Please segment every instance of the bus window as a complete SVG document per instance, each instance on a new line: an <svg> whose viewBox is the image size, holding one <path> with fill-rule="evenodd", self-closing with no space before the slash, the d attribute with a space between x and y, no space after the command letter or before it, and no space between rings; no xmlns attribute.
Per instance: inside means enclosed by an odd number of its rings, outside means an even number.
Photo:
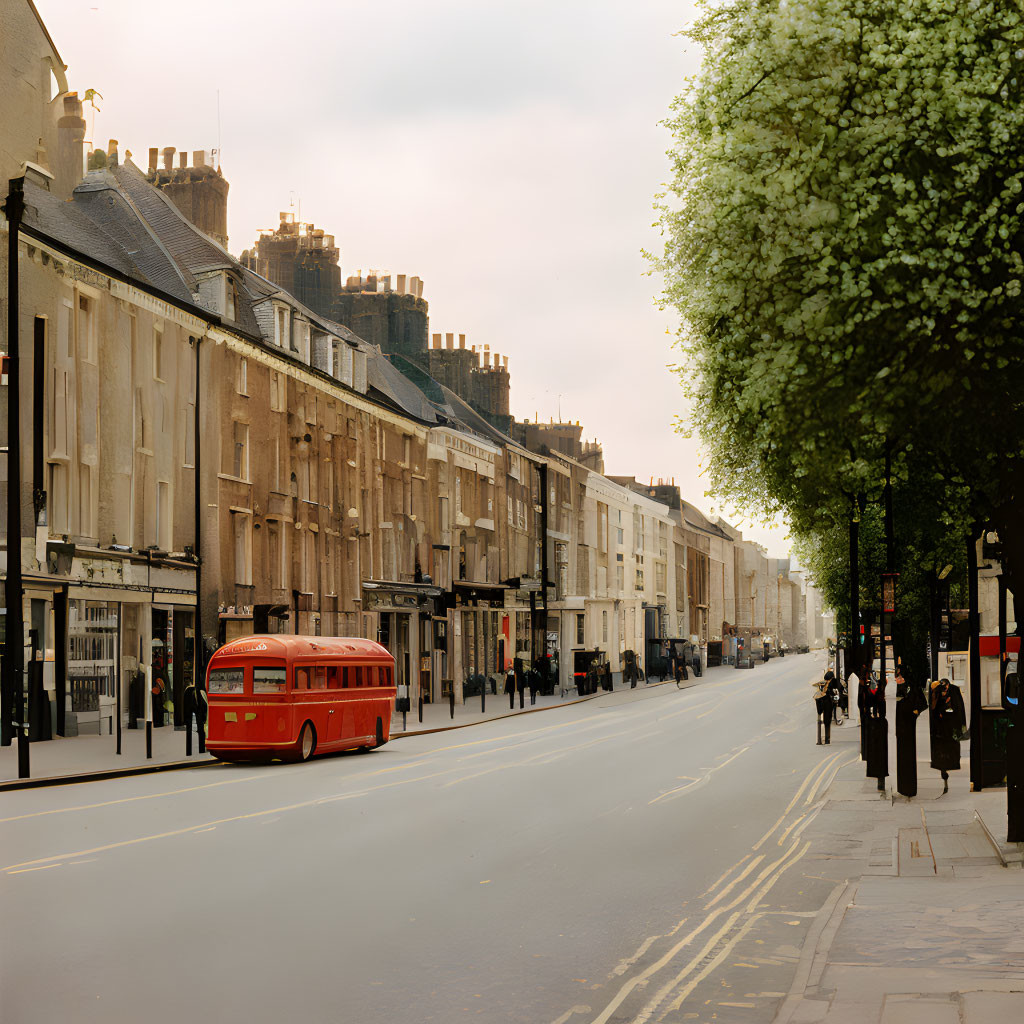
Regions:
<svg viewBox="0 0 1024 1024"><path fill-rule="evenodd" d="M357 687L361 687L365 685L365 678L364 673L365 671L363 667L355 667L351 670L353 677L353 685Z"/></svg>
<svg viewBox="0 0 1024 1024"><path fill-rule="evenodd" d="M392 685L391 676L391 668L388 666L381 669L382 676L381 685L388 687Z"/></svg>
<svg viewBox="0 0 1024 1024"><path fill-rule="evenodd" d="M328 666L326 669L326 685L328 689L335 689L339 687L338 676L338 671L336 666Z"/></svg>
<svg viewBox="0 0 1024 1024"><path fill-rule="evenodd" d="M209 672L208 693L243 693L244 669L240 668L226 668L224 669L215 669Z"/></svg>
<svg viewBox="0 0 1024 1024"><path fill-rule="evenodd" d="M326 686L326 670L324 666L316 666L313 668L312 683L312 689L324 689Z"/></svg>
<svg viewBox="0 0 1024 1024"><path fill-rule="evenodd" d="M375 687L379 685L379 680L378 676L379 670L377 667L368 667L367 672L368 677L367 682L367 686Z"/></svg>
<svg viewBox="0 0 1024 1024"><path fill-rule="evenodd" d="M282 667L278 668L270 667L253 667L253 693L275 693L284 692L286 688L286 669Z"/></svg>
<svg viewBox="0 0 1024 1024"><path fill-rule="evenodd" d="M294 675L294 688L297 690L307 690L310 688L309 683L309 668L296 668Z"/></svg>

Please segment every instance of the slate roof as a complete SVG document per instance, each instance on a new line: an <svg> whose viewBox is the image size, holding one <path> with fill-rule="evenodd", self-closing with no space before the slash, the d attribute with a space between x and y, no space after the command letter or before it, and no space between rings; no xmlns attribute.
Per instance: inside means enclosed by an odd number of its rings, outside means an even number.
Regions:
<svg viewBox="0 0 1024 1024"><path fill-rule="evenodd" d="M280 287L247 268L186 218L159 188L154 187L132 161L89 173L74 191L70 201L63 201L26 179L25 187L26 209L24 220L26 230L120 277L156 291L195 314L208 317L245 336L276 348L262 333L254 306L272 299L280 299L325 332L356 346L366 354L368 397L428 425L447 423L477 434L498 445L518 445L476 413L468 404L410 363L402 367L347 328L315 313ZM218 270L230 271L239 285L235 321L202 306L197 277Z"/></svg>

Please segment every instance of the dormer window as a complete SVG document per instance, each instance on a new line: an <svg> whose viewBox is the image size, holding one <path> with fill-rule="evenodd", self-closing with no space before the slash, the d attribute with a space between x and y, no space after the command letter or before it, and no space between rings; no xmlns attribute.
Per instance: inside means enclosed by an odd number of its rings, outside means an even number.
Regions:
<svg viewBox="0 0 1024 1024"><path fill-rule="evenodd" d="M274 341L277 346L283 348L290 348L290 317L288 308L282 305L275 305L275 334Z"/></svg>
<svg viewBox="0 0 1024 1024"><path fill-rule="evenodd" d="M228 320L237 321L238 295L236 283L230 275L225 275L225 300L224 315Z"/></svg>

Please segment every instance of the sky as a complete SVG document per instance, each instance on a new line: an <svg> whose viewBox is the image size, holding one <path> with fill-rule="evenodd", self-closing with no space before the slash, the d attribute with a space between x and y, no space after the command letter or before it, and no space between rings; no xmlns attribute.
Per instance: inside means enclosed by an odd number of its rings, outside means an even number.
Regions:
<svg viewBox="0 0 1024 1024"><path fill-rule="evenodd" d="M71 90L100 92L96 113L86 104L87 138L104 148L112 137L145 169L149 148L218 149L229 191L229 248L237 256L286 210L336 236L343 277L373 270L423 278L432 333L466 334L468 344L509 356L512 413L518 418L579 420L585 437L602 442L607 474L676 481L684 497L705 511L724 511L702 477L700 444L677 433L675 421L686 412L678 378L668 368L677 362L675 313L657 308L661 284L642 254L661 247L654 202L669 174L669 132L661 123L699 63L698 49L677 35L694 14L688 0L393 0L386 4L345 0L178 0L170 7L131 0L36 0L36 5L66 65ZM789 549L785 530L727 516L777 558Z"/></svg>

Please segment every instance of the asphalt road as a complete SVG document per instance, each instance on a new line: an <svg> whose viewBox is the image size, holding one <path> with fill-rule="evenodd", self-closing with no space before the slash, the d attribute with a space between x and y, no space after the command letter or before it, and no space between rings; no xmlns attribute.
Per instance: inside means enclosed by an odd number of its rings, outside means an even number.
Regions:
<svg viewBox="0 0 1024 1024"><path fill-rule="evenodd" d="M669 684L608 695L583 704L392 743L377 752L326 757L304 765L230 766L0 795L0 1020L5 1024L76 1022L410 1022L474 1020L531 1024L605 1024L622 1021L769 1021L790 985L804 934L834 885L805 836L832 773L854 756L852 730L834 730L832 747L816 746L809 682L823 670L820 655L782 658L750 671L717 670L682 692Z"/></svg>

